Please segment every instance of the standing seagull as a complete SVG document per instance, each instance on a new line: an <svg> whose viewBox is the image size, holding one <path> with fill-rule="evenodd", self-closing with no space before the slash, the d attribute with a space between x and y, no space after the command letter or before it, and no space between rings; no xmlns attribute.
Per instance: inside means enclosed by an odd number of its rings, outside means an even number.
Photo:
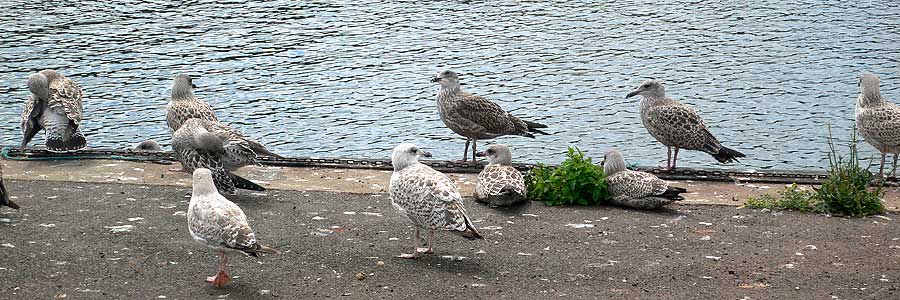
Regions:
<svg viewBox="0 0 900 300"><path fill-rule="evenodd" d="M14 209L20 209L19 205L9 199L9 197L2 179L2 167L0 167L0 207L5 206L7 206Z"/></svg>
<svg viewBox="0 0 900 300"><path fill-rule="evenodd" d="M255 156L252 151L238 144L235 144L220 136L215 129L219 126L225 126L216 122L197 119L188 119L173 135L172 146L175 156L181 163L185 171L192 172L196 169L201 168L209 169L213 174L215 186L225 193L234 194L236 188L263 191L264 188L246 179L231 173L227 166L227 161L231 155L229 155L229 148L236 152L243 152L245 157Z"/></svg>
<svg viewBox="0 0 900 300"><path fill-rule="evenodd" d="M641 209L657 209L672 202L685 199L678 194L687 192L684 188L670 187L666 181L660 179L653 174L637 171L627 170L623 155L617 150L613 149L605 154L603 165L609 189L613 197L611 201L615 204Z"/></svg>
<svg viewBox="0 0 900 300"><path fill-rule="evenodd" d="M900 106L883 99L880 93L880 79L872 74L865 74L860 78L859 85L861 91L856 104L856 125L865 140L882 154L878 177L884 175L885 158L888 153L894 154L891 175L895 175L897 167L898 155L900 155Z"/></svg>
<svg viewBox="0 0 900 300"><path fill-rule="evenodd" d="M507 206L523 202L527 199L527 192L522 174L512 166L512 159L510 150L508 146L503 144L489 145L486 151L477 153L476 156L482 156L487 157L489 164L479 173L477 183L475 187L475 200L488 203L499 206Z"/></svg>
<svg viewBox="0 0 900 300"><path fill-rule="evenodd" d="M533 132L543 134L549 134L537 128L547 128L546 125L522 120L506 112L497 104L483 97L474 95L466 92L461 89L458 76L454 71L444 70L431 80L440 84L440 89L437 94L437 105L439 114L444 124L454 132L466 138L466 144L462 161L466 161L468 157L469 141L472 145L473 161L475 160L476 146L477 140L491 139L506 135L517 135L534 138Z"/></svg>
<svg viewBox="0 0 900 300"><path fill-rule="evenodd" d="M207 277L206 281L216 287L220 287L230 280L227 270L227 253L240 253L248 256L259 257L258 253L279 253L278 250L259 244L253 232L243 211L234 203L228 200L218 193L213 183L212 173L208 169L200 168L193 171L193 192L187 212L188 227L191 237L196 241L218 251L220 256L217 274L215 276Z"/></svg>
<svg viewBox="0 0 900 300"><path fill-rule="evenodd" d="M78 150L86 147L86 140L80 130L80 124L82 120L82 89L76 82L53 70L43 70L29 76L28 85L31 94L21 115L21 126L24 137L20 147L25 147L41 129L45 129L45 144L49 152L65 152Z"/></svg>
<svg viewBox="0 0 900 300"><path fill-rule="evenodd" d="M190 76L183 74L175 75L172 88L172 97L166 108L166 117L168 127L174 132L178 130L186 121L193 118L210 121L219 122L210 105L194 96L193 89L197 86L193 84ZM265 146L254 140L247 138L235 129L228 127L228 134L235 138L240 138L257 156L282 157L269 151ZM253 163L248 161L244 161L239 157L234 157L229 160L240 164L236 166L230 164L228 169L234 169Z"/></svg>
<svg viewBox="0 0 900 300"><path fill-rule="evenodd" d="M391 177L389 190L392 203L400 212L410 220L415 228L413 254L402 254L397 257L414 259L420 253L433 253L432 240L435 230L447 230L471 240L483 238L477 231L466 213L458 187L445 175L417 161L419 157L431 157L429 153L421 150L413 144L405 143L395 147L392 154L392 163L394 171ZM427 248L419 248L420 229L428 231Z"/></svg>
<svg viewBox="0 0 900 300"><path fill-rule="evenodd" d="M708 130L697 112L692 108L673 99L666 97L663 85L658 80L649 80L644 82L635 90L627 94L626 99L639 94L644 97L640 102L640 111L643 124L650 134L658 141L667 147L667 169L671 170L676 168L677 157L679 149L696 150L702 151L712 155L720 163L736 162L738 157L746 157L742 153L723 146ZM674 156L671 154L674 147Z"/></svg>

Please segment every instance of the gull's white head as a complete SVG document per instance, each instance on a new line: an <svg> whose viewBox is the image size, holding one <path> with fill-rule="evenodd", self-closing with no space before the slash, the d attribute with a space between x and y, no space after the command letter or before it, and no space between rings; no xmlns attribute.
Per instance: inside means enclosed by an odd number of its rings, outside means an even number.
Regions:
<svg viewBox="0 0 900 300"><path fill-rule="evenodd" d="M881 101L880 88L880 80L876 75L869 73L865 73L860 79L858 84L860 88L861 97L869 101Z"/></svg>
<svg viewBox="0 0 900 300"><path fill-rule="evenodd" d="M611 176L614 174L627 169L624 158L622 154L618 149L612 149L605 153L604 159L602 163L604 170L604 174L607 176Z"/></svg>
<svg viewBox="0 0 900 300"><path fill-rule="evenodd" d="M192 83L192 79L189 75L183 74L179 74L174 77L173 81L172 92L172 98L175 99L190 97L193 97L193 89L198 87Z"/></svg>
<svg viewBox="0 0 900 300"><path fill-rule="evenodd" d="M436 82L440 84L442 88L459 88L459 81L458 74L453 71L449 70L444 70L439 72L435 77L431 79L431 82Z"/></svg>
<svg viewBox="0 0 900 300"><path fill-rule="evenodd" d="M640 95L647 98L665 98L665 91L663 86L661 82L657 80L646 80L634 90L626 95L626 98L629 98L633 96Z"/></svg>
<svg viewBox="0 0 900 300"><path fill-rule="evenodd" d="M430 153L422 150L415 145L410 143L403 143L393 148L392 159L392 164L395 171L399 171L408 166L418 163L418 159L421 157L431 157Z"/></svg>
<svg viewBox="0 0 900 300"><path fill-rule="evenodd" d="M213 180L212 173L209 169L203 168L199 168L194 170L193 175L193 194L194 196L211 194L218 193Z"/></svg>
<svg viewBox="0 0 900 300"><path fill-rule="evenodd" d="M512 165L512 159L511 152L508 146L504 144L494 144L487 147L485 151L476 153L476 156L481 157L486 157L490 165L494 165L494 164L510 166Z"/></svg>

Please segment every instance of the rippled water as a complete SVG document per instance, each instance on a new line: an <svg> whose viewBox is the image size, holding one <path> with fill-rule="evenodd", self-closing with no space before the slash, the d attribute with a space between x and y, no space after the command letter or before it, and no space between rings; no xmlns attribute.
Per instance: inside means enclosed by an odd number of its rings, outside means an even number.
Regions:
<svg viewBox="0 0 900 300"><path fill-rule="evenodd" d="M846 140L853 122L858 76L866 70L881 76L884 96L900 102L900 2L812 1L803 2L751 1L742 4L683 1L651 5L638 0L610 4L603 1L511 2L424 1L409 3L382 3L378 1L333 2L298 4L293 1L252 2L236 1L119 1L115 4L92 1L66 6L15 0L0 3L0 144L13 145L20 143L19 114L28 93L25 82L29 73L51 67L80 82L86 92L84 129L91 147L124 147L147 138L170 142L164 116L172 76L181 72L198 75L196 95L212 104L221 118L280 153L295 156L389 157L390 148L402 141L413 141L442 158L459 159L464 141L442 125L435 108L436 85L428 81L442 67L460 71L464 89L488 97L523 118L546 123L554 134L533 139L506 136L493 141L512 144L517 161L560 162L567 145L576 145L597 158L609 147L620 147L630 160L643 165L665 164L665 149L650 137L639 121L637 99L623 96L647 77L665 80L668 95L694 106L723 143L749 155L731 168L821 168L828 164L824 158L826 123L834 124L836 135ZM714 160L702 152L681 152L680 166L715 166ZM863 145L866 157L874 155L873 148Z"/></svg>

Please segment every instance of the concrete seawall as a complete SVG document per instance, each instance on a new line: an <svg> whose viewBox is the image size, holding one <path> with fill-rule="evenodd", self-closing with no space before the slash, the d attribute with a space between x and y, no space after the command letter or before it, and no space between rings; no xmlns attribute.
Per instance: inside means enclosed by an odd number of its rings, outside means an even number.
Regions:
<svg viewBox="0 0 900 300"><path fill-rule="evenodd" d="M170 171L181 166L177 163L170 164L98 159L87 159L83 160L51 160L29 161L2 160L5 179L14 180L34 180L157 185L190 187L191 183L189 173ZM236 173L257 183L268 189L279 190L345 192L359 194L386 193L391 171L372 169L359 169L292 167L251 166L239 169ZM744 204L747 198L765 193L776 194L785 184L771 183L739 183L696 181L673 181L675 185L687 188L689 192L680 204L707 204L739 206ZM472 195L477 174L467 173L450 173L449 175L460 187L464 196ZM900 193L897 188L887 187L885 198L887 209L896 211L900 205Z"/></svg>

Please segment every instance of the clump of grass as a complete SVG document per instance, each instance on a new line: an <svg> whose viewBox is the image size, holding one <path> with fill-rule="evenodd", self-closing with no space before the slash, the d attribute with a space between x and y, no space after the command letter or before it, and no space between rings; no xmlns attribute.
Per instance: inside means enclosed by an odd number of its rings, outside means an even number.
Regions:
<svg viewBox="0 0 900 300"><path fill-rule="evenodd" d="M804 212L816 211L816 205L815 192L813 191L800 189L796 183L795 183L778 192L780 197L773 196L768 193L758 197L752 197L747 200L746 206L752 208L764 208L774 210L790 210Z"/></svg>
<svg viewBox="0 0 900 300"><path fill-rule="evenodd" d="M829 125L828 130L828 142L830 151L828 155L830 167L829 172L829 178L818 188L814 188L813 191L799 189L795 183L779 192L780 198L768 194L748 199L746 206L753 208L766 208L776 210L792 210L804 212L817 212L858 217L883 213L884 209L882 199L885 193L881 185L870 188L869 184L875 179L873 175L859 165L858 158L856 127L854 127L849 147L850 151L849 159L845 159L837 153Z"/></svg>
<svg viewBox="0 0 900 300"><path fill-rule="evenodd" d="M566 160L560 164L556 169L540 164L531 171L526 179L529 197L533 200L543 201L546 205L552 206L573 204L582 205L595 205L609 198L609 192L602 167L593 164L591 158L587 157L577 148L569 147Z"/></svg>
<svg viewBox="0 0 900 300"><path fill-rule="evenodd" d="M873 181L874 177L868 170L859 166L858 157L856 127L853 128L850 145L850 157L846 160L836 152L830 126L828 127L830 152L828 156L830 165L829 177L817 191L816 196L820 210L831 213L852 216L864 216L883 213L884 209L882 199L885 193L881 184L870 189L869 184Z"/></svg>

